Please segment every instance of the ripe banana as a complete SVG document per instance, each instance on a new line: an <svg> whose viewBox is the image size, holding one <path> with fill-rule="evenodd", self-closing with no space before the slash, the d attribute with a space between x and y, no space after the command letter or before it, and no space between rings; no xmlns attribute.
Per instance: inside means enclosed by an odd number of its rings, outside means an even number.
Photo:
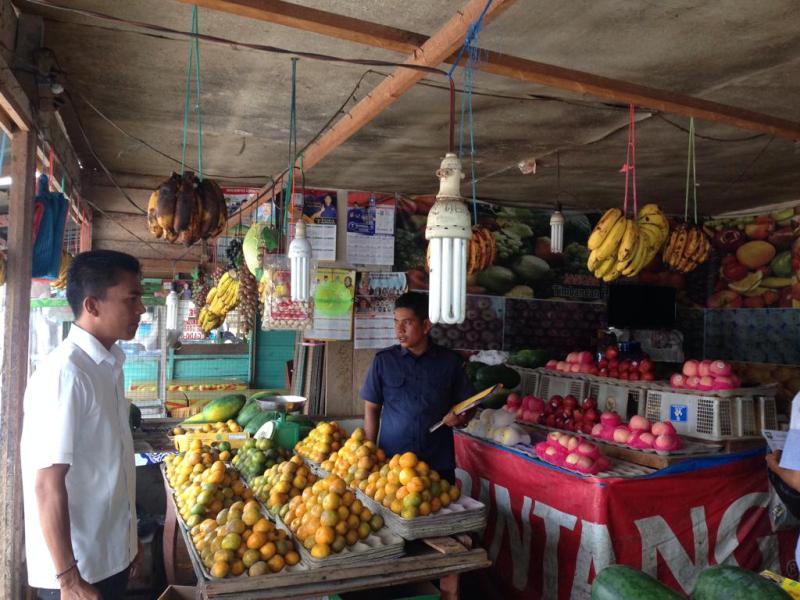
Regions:
<svg viewBox="0 0 800 600"><path fill-rule="evenodd" d="M148 228L151 234L158 238L162 237L164 230L157 220L157 204L159 196L159 191L154 191L150 196L148 203L147 214L147 218Z"/></svg>
<svg viewBox="0 0 800 600"><path fill-rule="evenodd" d="M628 263L632 257L638 238L638 223L632 219L627 219L625 231L618 249L617 256L618 261L622 263Z"/></svg>
<svg viewBox="0 0 800 600"><path fill-rule="evenodd" d="M595 227L589 238L587 245L590 250L594 250L600 247L600 246L608 236L616 224L622 219L623 215L621 210L617 208L611 208L601 218Z"/></svg>
<svg viewBox="0 0 800 600"><path fill-rule="evenodd" d="M616 266L616 261L615 257L609 257L600 263L598 267L594 272L595 278L601 279L614 270Z"/></svg>
<svg viewBox="0 0 800 600"><path fill-rule="evenodd" d="M627 219L618 219L611 230L597 249L597 255L600 260L604 260L612 256L616 257L619 246L627 226Z"/></svg>
<svg viewBox="0 0 800 600"><path fill-rule="evenodd" d="M703 228L696 226L681 225L670 234L668 242L664 250L663 260L669 267L679 272L688 273L707 260L710 254L711 246L708 237Z"/></svg>

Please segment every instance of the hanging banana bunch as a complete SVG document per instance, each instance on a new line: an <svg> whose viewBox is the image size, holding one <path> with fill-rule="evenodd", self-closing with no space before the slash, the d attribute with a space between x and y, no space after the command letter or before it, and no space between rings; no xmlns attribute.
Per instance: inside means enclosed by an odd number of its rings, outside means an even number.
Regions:
<svg viewBox="0 0 800 600"><path fill-rule="evenodd" d="M198 322L203 331L208 333L222 325L228 313L238 305L239 299L239 288L240 284L238 274L235 270L227 270L220 278L216 286L209 291L206 298L206 304L201 310L198 316Z"/></svg>
<svg viewBox="0 0 800 600"><path fill-rule="evenodd" d="M172 243L179 241L188 247L200 240L212 238L220 234L224 228L227 220L227 208L222 190L214 180L208 179L198 180L191 171L186 171L182 177L175 172L153 192L149 198L147 214L148 229L157 238L163 238Z"/></svg>
<svg viewBox="0 0 800 600"><path fill-rule="evenodd" d="M680 225L672 232L664 250L663 260L670 268L683 273L688 273L709 259L711 248L710 241L705 231L698 223L698 214L696 188L695 139L694 119L691 117L689 128L689 144L687 168L684 223ZM694 225L689 223L689 194L691 188L694 202Z"/></svg>
<svg viewBox="0 0 800 600"><path fill-rule="evenodd" d="M663 246L669 233L669 222L656 204L647 204L638 212L638 218L626 218L621 210L617 208L609 209L601 218L589 238L588 247L591 251L586 267L599 279L609 283L620 277L635 277L658 253Z"/></svg>
<svg viewBox="0 0 800 600"><path fill-rule="evenodd" d="M61 263L58 278L51 282L50 286L55 289L65 289L67 282L67 273L72 260L72 256L62 249L61 258Z"/></svg>

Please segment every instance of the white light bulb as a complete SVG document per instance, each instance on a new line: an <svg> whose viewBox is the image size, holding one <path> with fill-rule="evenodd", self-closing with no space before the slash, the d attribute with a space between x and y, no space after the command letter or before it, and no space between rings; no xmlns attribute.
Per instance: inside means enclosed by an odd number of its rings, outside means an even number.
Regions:
<svg viewBox="0 0 800 600"><path fill-rule="evenodd" d="M556 253L561 253L563 250L563 242L565 219L562 213L557 209L552 215L550 221L551 233L550 237L551 243L551 252Z"/></svg>
<svg viewBox="0 0 800 600"><path fill-rule="evenodd" d="M443 160L437 175L440 180L440 189L435 203L429 212L426 233L430 246L429 320L433 323L455 324L463 322L465 315L466 292L467 246L472 235L470 215L460 195L459 185L463 175L458 157L449 152Z"/></svg>
<svg viewBox="0 0 800 600"><path fill-rule="evenodd" d="M292 301L306 301L309 299L310 281L310 262L312 254L312 247L305 234L305 224L301 221L297 223L295 230L295 236L289 246L288 252L288 256L290 263L290 279L291 297Z"/></svg>

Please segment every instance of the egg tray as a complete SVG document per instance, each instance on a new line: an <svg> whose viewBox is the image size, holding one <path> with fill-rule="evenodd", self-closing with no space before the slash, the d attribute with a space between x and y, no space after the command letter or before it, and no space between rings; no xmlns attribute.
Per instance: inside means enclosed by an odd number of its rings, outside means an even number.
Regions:
<svg viewBox="0 0 800 600"><path fill-rule="evenodd" d="M522 444L517 444L513 449L545 463L550 466L567 472L573 475L585 478L632 478L650 474L656 471L655 469L639 465L610 457L606 457L609 461L610 465L608 469L596 474L583 473L561 466L556 465L540 458L536 454L535 447L530 445Z"/></svg>
<svg viewBox="0 0 800 600"><path fill-rule="evenodd" d="M668 457L674 457L696 455L702 455L719 452L722 447L718 444L690 441L681 436L682 448L666 452L653 449L642 449L634 448L626 444L605 440L583 432L575 432L539 424L529 423L522 421L515 421L519 424L535 430L544 430L545 434L552 431L563 433L573 436L580 437L592 443L600 445L604 444L619 447L631 451ZM471 434L479 439L485 439ZM492 440L488 440L494 443L498 443Z"/></svg>
<svg viewBox="0 0 800 600"><path fill-rule="evenodd" d="M311 556L310 552L298 541L285 522L279 516L272 516L277 526L287 532L295 542L301 557L301 563L306 564L310 568L333 566L346 566L354 564L358 564L377 559L390 559L405 556L404 540L400 537L385 527L377 532L372 532L365 540L360 540L351 546L346 546L340 553L333 553L325 558L318 558Z"/></svg>
<svg viewBox="0 0 800 600"><path fill-rule="evenodd" d="M436 537L483 530L487 522L486 507L478 501L468 497L461 497L455 502L441 509L437 513L413 519L404 519L371 498L358 488L350 486L349 489L354 492L360 501L375 514L381 514L387 527L405 540L414 540L429 537ZM309 469L321 478L327 477L329 473L314 463L306 460Z"/></svg>

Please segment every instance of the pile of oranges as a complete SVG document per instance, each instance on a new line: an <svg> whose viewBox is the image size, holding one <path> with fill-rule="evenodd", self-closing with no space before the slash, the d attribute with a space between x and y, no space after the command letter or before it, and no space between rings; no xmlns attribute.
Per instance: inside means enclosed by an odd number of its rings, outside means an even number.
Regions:
<svg viewBox="0 0 800 600"><path fill-rule="evenodd" d="M330 457L331 453L338 451L342 445L342 441L347 438L347 434L336 421L329 422L321 422L310 432L306 438L297 443L295 447L295 452L301 456L319 464L325 461Z"/></svg>
<svg viewBox="0 0 800 600"><path fill-rule="evenodd" d="M213 577L239 576L246 572L249 576L255 576L278 572L301 561L300 557L288 535L263 516L256 501L252 500L246 502L238 501L216 514L216 519L208 518L191 528L190 533L193 544L199 553L203 563Z"/></svg>
<svg viewBox="0 0 800 600"><path fill-rule="evenodd" d="M310 485L316 482L317 478L298 456L294 456L289 460L275 465L270 468L261 476L256 477L250 482L257 498L266 504L268 509L275 514L285 507L291 498L297 497Z"/></svg>
<svg viewBox="0 0 800 600"><path fill-rule="evenodd" d="M240 479L236 471L226 466L217 450L203 445L199 440L194 440L189 451L179 455L168 455L165 460L167 467L167 478L175 493L176 507L189 528L200 523L204 517L211 517L240 500L249 500L253 494Z"/></svg>
<svg viewBox="0 0 800 600"><path fill-rule="evenodd" d="M329 459L321 463L321 468L344 479L347 484L353 487L357 486L384 463L386 459L385 453L372 442L364 439L366 434L362 428L358 427L340 449L332 454Z"/></svg>
<svg viewBox="0 0 800 600"><path fill-rule="evenodd" d="M348 489L344 480L334 475L330 475L303 490L302 494L291 499L287 510L282 517L293 533L313 557L321 559L365 539L373 532L382 528L384 524L381 515L375 515L356 498L354 492Z"/></svg>
<svg viewBox="0 0 800 600"><path fill-rule="evenodd" d="M437 512L459 498L460 492L459 488L442 479L436 471L431 469L424 461L420 461L414 453L408 452L401 455L394 455L389 462L357 485L365 494L403 518L408 519L430 515Z"/></svg>

